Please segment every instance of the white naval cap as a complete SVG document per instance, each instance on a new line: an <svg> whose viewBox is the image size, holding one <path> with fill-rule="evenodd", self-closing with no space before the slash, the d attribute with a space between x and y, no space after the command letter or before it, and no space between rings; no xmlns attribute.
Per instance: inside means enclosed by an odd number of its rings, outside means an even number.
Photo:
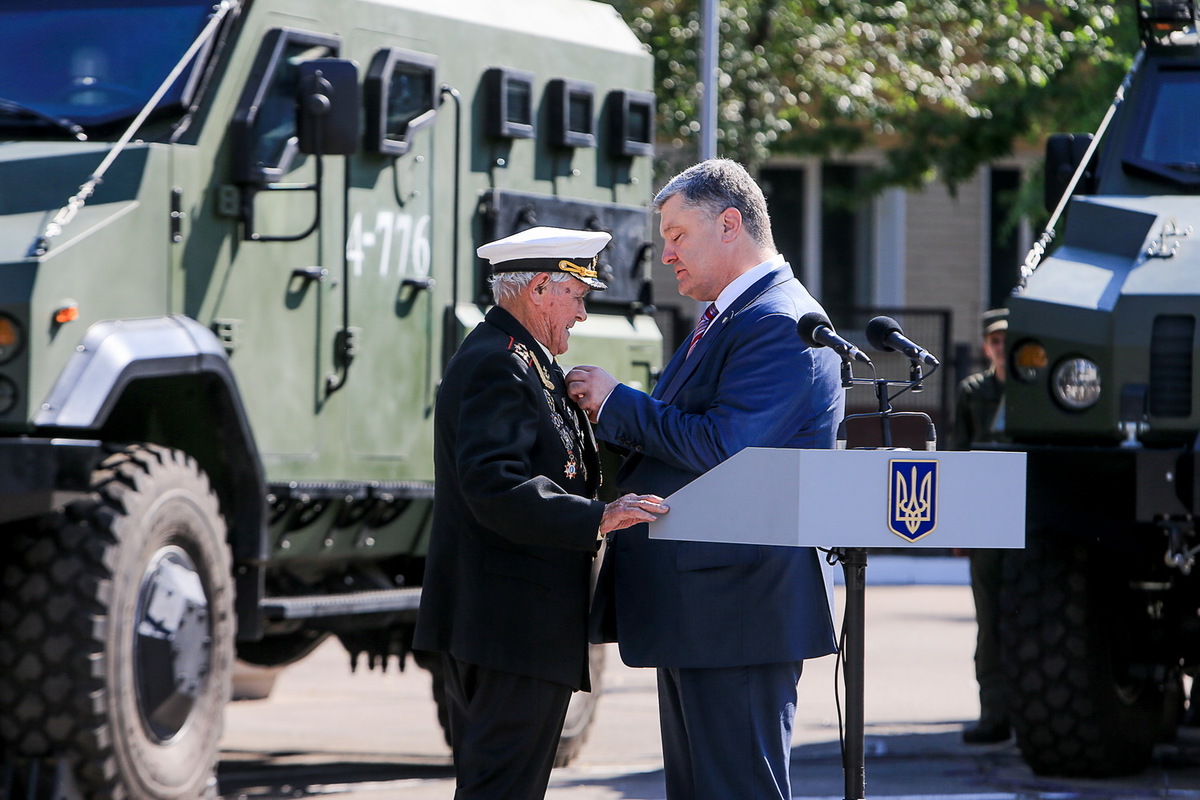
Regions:
<svg viewBox="0 0 1200 800"><path fill-rule="evenodd" d="M583 231L543 226L537 226L480 246L476 254L492 263L492 273L507 272L563 272L571 275L593 289L603 290L608 287L600 278L597 270L598 254L611 240L611 235L603 231Z"/></svg>

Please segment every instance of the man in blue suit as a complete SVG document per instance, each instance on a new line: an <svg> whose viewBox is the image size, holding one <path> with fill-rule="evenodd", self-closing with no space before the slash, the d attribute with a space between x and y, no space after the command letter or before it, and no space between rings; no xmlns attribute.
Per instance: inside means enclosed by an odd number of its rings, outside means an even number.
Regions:
<svg viewBox="0 0 1200 800"><path fill-rule="evenodd" d="M739 164L724 159L701 162L672 179L653 201L664 242L663 263L673 268L682 295L712 304L692 336L671 359L651 396L624 385L598 367L578 367L568 375L568 391L595 423L598 438L630 451L617 476L619 490L667 496L747 446L831 448L843 413L838 356L827 348L806 348L795 333L802 314L822 310L774 247L765 200L759 187ZM835 652L835 636L818 554L810 548L650 540L644 523L610 536L593 606L593 641L617 641L626 665L657 667L666 786L669 800L790 798L789 766L792 723L803 660ZM737 507L712 525L737 526Z"/></svg>

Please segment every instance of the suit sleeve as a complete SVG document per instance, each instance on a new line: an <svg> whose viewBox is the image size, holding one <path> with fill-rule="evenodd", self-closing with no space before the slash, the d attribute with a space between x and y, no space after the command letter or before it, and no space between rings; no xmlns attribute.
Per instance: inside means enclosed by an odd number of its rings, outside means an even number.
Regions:
<svg viewBox="0 0 1200 800"><path fill-rule="evenodd" d="M540 473L535 463L540 457L544 473L546 463L566 462L565 452L557 441L539 441L539 431L548 408L535 375L521 365L519 357L502 350L477 361L466 382L459 412L455 469L467 505L479 524L516 543L592 551L598 547L596 539L605 503L569 493L548 476Z"/></svg>
<svg viewBox="0 0 1200 800"><path fill-rule="evenodd" d="M836 370L823 359L830 353L800 346L795 335L795 320L786 314L770 314L724 331L730 339L728 346L704 356L724 358L714 379L693 381L669 404L620 384L609 397L597 428L598 436L682 469L705 472L748 446L781 446L826 448L833 447L835 411L840 408L841 392ZM692 403L690 395L704 400Z"/></svg>

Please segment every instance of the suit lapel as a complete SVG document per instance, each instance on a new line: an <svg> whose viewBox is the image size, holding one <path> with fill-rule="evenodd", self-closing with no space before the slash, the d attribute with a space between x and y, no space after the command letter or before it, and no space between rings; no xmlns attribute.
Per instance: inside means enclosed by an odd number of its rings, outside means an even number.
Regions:
<svg viewBox="0 0 1200 800"><path fill-rule="evenodd" d="M687 342L678 350L668 366L659 385L663 387L661 394L656 386L655 397L667 403L671 402L693 374L708 350L712 348L729 323L739 312L773 286L792 277L789 266L784 264L752 285L734 300L732 304L714 320L705 334L697 344L690 357L686 357Z"/></svg>
<svg viewBox="0 0 1200 800"><path fill-rule="evenodd" d="M706 353L711 347L725 327L726 323L733 318L734 312L732 307L713 320L705 334L698 342L690 357L686 356L687 344L680 348L678 355L682 355L681 360L674 374L669 378L659 400L670 403L695 371Z"/></svg>

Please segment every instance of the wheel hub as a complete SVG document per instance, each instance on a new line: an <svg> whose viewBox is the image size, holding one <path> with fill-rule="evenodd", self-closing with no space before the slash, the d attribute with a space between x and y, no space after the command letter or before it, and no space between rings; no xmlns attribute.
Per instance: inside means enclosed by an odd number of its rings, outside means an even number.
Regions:
<svg viewBox="0 0 1200 800"><path fill-rule="evenodd" d="M172 546L161 549L150 562L139 589L137 626L134 647L134 665L139 709L146 732L157 741L166 741L177 735L185 726L208 674L211 651L208 604L198 572L190 556L180 548Z"/></svg>

